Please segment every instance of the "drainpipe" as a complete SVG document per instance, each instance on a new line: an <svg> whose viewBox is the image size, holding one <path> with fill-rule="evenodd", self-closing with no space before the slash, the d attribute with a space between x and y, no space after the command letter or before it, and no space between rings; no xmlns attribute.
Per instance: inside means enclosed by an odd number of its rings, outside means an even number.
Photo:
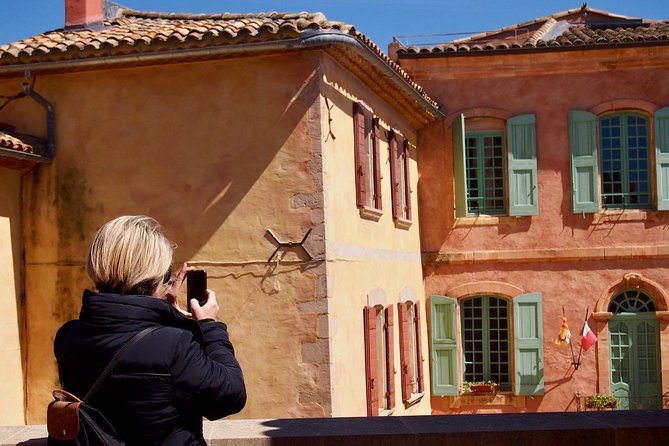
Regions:
<svg viewBox="0 0 669 446"><path fill-rule="evenodd" d="M27 81L22 84L22 88L28 95L45 108L47 115L47 151L44 155L22 152L15 150L0 147L0 155L4 157L12 158L40 163L51 163L55 152L55 116L53 106L42 96L32 89ZM31 79L31 74L29 70L25 71L26 80Z"/></svg>
<svg viewBox="0 0 669 446"><path fill-rule="evenodd" d="M41 158L45 158L45 161L50 162L53 158L55 151L55 116L53 106L42 96L32 89L31 85L27 81L22 84L23 90L33 99L45 108L47 116L47 153ZM26 71L26 79L30 79L32 74L28 71Z"/></svg>

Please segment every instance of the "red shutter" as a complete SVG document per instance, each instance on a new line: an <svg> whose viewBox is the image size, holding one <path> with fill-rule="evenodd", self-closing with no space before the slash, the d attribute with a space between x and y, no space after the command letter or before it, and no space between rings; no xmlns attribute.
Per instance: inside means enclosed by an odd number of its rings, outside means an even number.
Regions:
<svg viewBox="0 0 669 446"><path fill-rule="evenodd" d="M364 336L365 358L366 397L367 409L367 416L378 416L378 393L375 386L377 373L376 356L376 309L372 307L364 307L363 313L364 317Z"/></svg>
<svg viewBox="0 0 669 446"><path fill-rule="evenodd" d="M403 144L403 166L405 174L405 191L401 191L405 193L406 200L405 218L410 221L412 217L411 206L411 196L410 173L409 175L410 167L410 154L408 140L404 139Z"/></svg>
<svg viewBox="0 0 669 446"><path fill-rule="evenodd" d="M356 196L356 206L361 207L366 206L366 196L367 196L365 175L366 173L366 157L365 118L361 104L353 103L354 138L355 176Z"/></svg>
<svg viewBox="0 0 669 446"><path fill-rule="evenodd" d="M424 384L423 363L422 347L421 336L421 326L420 309L419 302L414 303L415 315L416 344L417 363L418 387L419 394L423 392L425 388Z"/></svg>
<svg viewBox="0 0 669 446"><path fill-rule="evenodd" d="M410 366L409 362L410 342L409 336L408 313L406 303L399 302L398 305L399 331L400 337L400 360L401 378L402 400L407 402L410 398L411 394Z"/></svg>
<svg viewBox="0 0 669 446"><path fill-rule="evenodd" d="M392 212L393 219L401 217L399 199L399 179L397 161L397 143L395 131L391 131L389 135L390 164L391 176L391 190Z"/></svg>
<svg viewBox="0 0 669 446"><path fill-rule="evenodd" d="M380 136L379 119L376 117L373 121L372 131L373 145L374 169L373 173L374 177L375 190L374 197L374 204L376 209L382 210L382 196L381 189L382 191L380 162Z"/></svg>
<svg viewBox="0 0 669 446"><path fill-rule="evenodd" d="M395 382L394 378L395 374L394 359L394 326L393 307L389 306L385 309L386 315L386 359L387 381L388 388L387 389L387 406L389 410L393 409L395 406Z"/></svg>

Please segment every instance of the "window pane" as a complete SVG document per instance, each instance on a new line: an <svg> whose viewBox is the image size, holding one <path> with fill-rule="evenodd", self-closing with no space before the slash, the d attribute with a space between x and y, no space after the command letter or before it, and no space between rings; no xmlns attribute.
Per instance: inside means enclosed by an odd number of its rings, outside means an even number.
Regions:
<svg viewBox="0 0 669 446"><path fill-rule="evenodd" d="M601 144L600 153L602 161L602 201L605 207L620 208L650 208L650 196L649 173L650 161L648 157L648 119L641 115L622 113L603 118L600 122L600 136Z"/></svg>
<svg viewBox="0 0 669 446"><path fill-rule="evenodd" d="M509 362L509 335L508 302L500 298L483 296L463 300L461 309L462 323L462 341L465 365L464 380L469 381L484 381L491 380L499 383L502 389L506 390L510 389Z"/></svg>
<svg viewBox="0 0 669 446"><path fill-rule="evenodd" d="M489 134L481 134L473 133L466 136L466 170L467 200L468 212L474 214L503 214L505 209L506 186L504 157L503 134L499 133Z"/></svg>

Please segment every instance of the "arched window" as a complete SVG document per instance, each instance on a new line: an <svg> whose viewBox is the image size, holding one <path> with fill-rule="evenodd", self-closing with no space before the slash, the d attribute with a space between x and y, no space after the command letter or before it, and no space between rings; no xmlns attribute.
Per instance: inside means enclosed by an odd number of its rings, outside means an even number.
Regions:
<svg viewBox="0 0 669 446"><path fill-rule="evenodd" d="M624 291L615 296L610 302L608 309L609 312L617 314L622 313L634 313L655 312L656 308L653 299L643 291L636 289Z"/></svg>

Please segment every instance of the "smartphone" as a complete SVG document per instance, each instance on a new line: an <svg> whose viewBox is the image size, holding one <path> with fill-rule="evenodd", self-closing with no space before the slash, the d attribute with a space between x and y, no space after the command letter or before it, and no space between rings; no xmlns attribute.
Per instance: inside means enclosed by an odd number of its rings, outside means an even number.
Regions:
<svg viewBox="0 0 669 446"><path fill-rule="evenodd" d="M207 274L205 270L200 269L196 270L187 271L187 308L190 313L191 307L190 303L191 299L197 299L200 305L203 306L207 299L206 295L207 283Z"/></svg>

